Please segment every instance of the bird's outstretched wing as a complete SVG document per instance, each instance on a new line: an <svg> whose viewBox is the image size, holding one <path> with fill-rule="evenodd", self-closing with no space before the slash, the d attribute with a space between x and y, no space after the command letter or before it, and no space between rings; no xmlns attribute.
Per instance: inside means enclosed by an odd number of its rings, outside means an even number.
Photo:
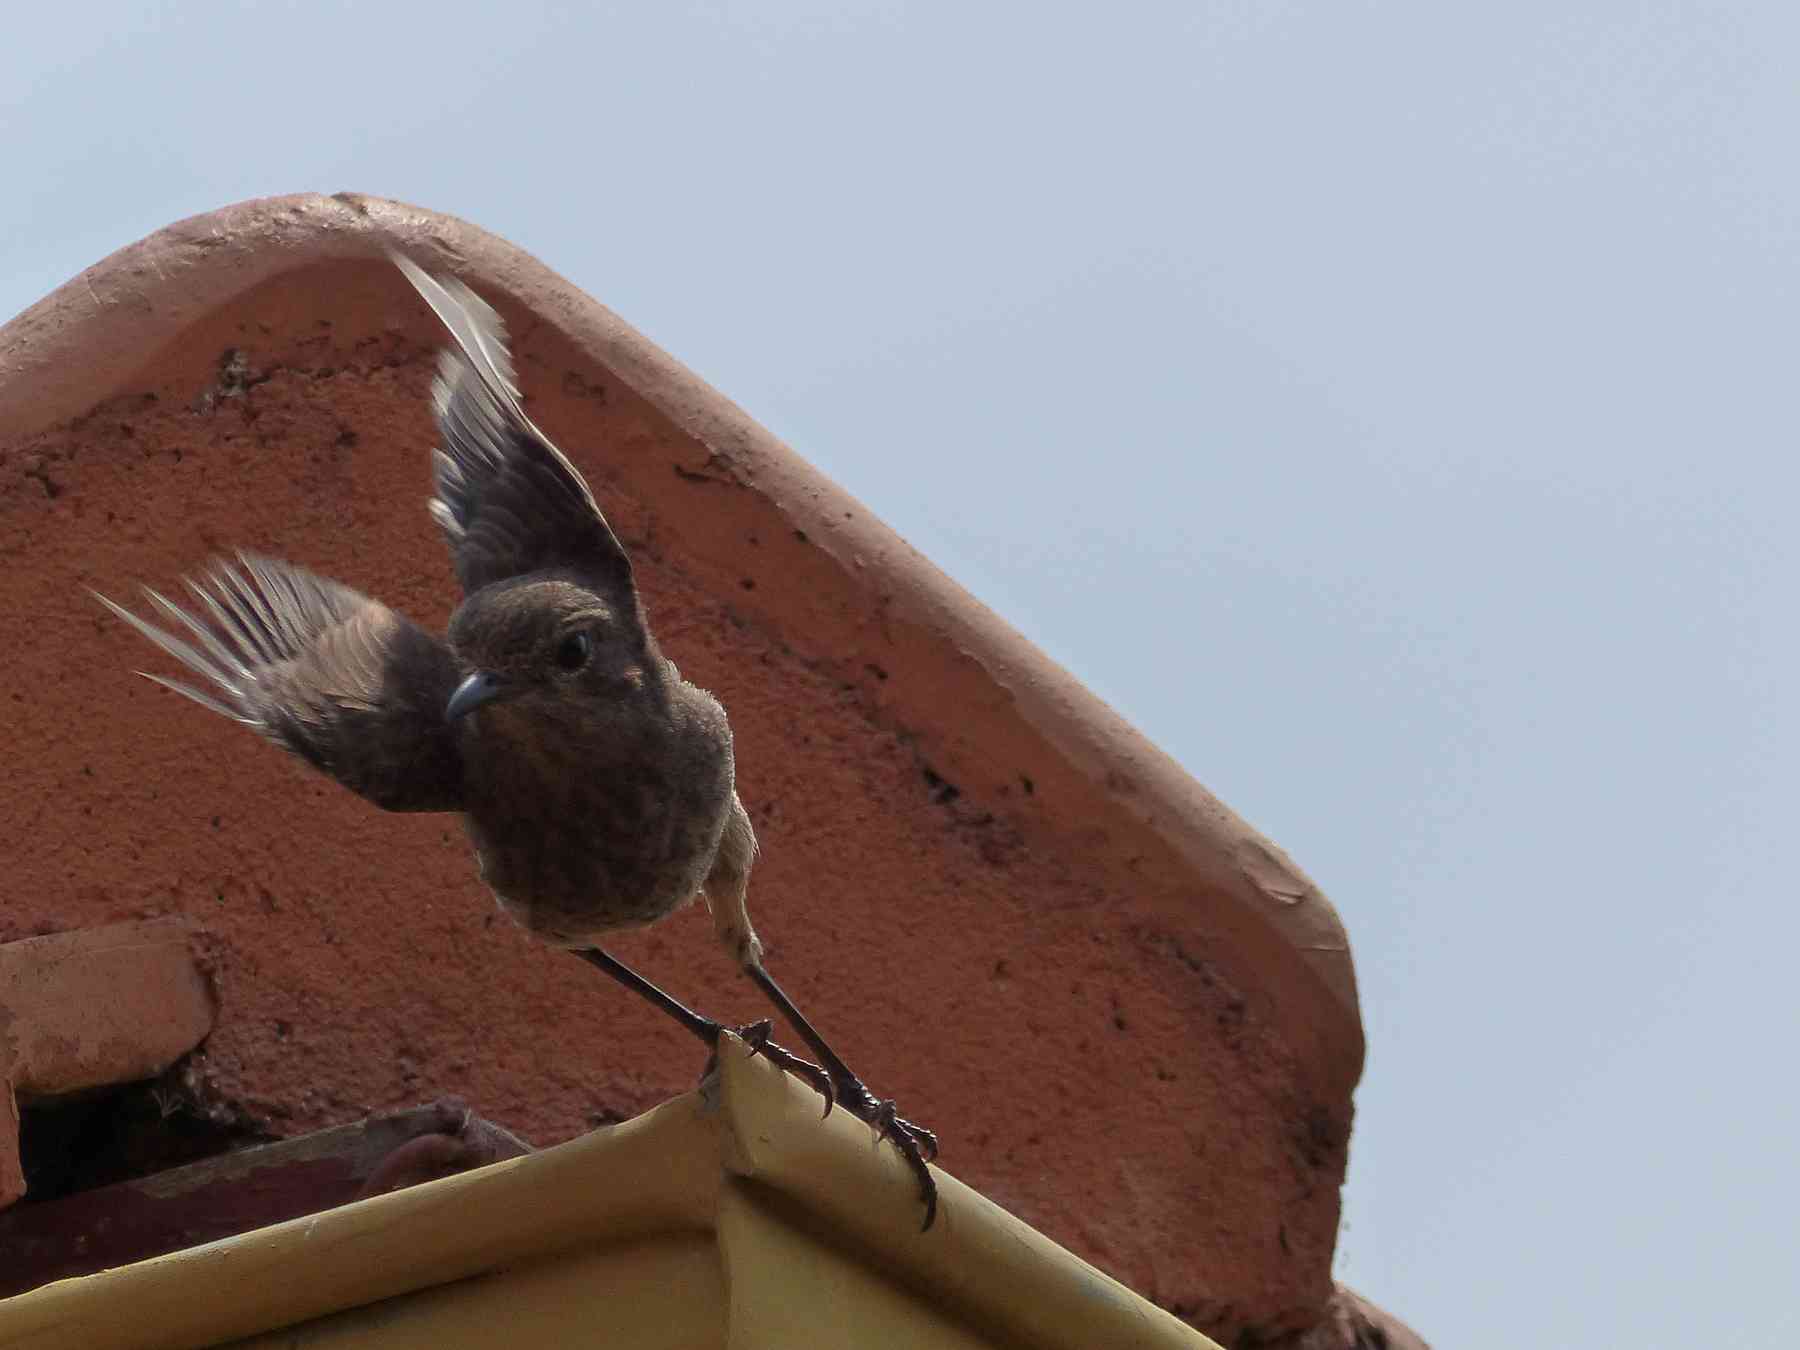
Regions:
<svg viewBox="0 0 1800 1350"><path fill-rule="evenodd" d="M160 628L100 595L101 603L212 686L204 690L145 671L146 677L259 732L385 809L397 811L448 811L462 806L461 758L454 736L442 715L460 674L447 646L401 615L355 590L286 563L240 554L237 565L217 561L203 578L186 580L192 611L147 588L146 595L170 628Z"/></svg>
<svg viewBox="0 0 1800 1350"><path fill-rule="evenodd" d="M630 585L631 564L578 470L523 413L501 317L459 280L434 277L397 252L392 258L449 330L455 345L442 353L434 389L435 410L443 443L434 455L436 493L429 510L447 537L456 573L467 594L497 580L551 568L567 568L598 587Z"/></svg>

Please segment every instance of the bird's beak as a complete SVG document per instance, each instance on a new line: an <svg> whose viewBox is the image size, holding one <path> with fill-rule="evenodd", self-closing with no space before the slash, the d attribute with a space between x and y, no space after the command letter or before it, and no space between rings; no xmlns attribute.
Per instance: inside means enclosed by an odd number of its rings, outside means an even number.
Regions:
<svg viewBox="0 0 1800 1350"><path fill-rule="evenodd" d="M455 689L444 710L445 722L454 722L481 706L513 693L512 687L502 679L488 672L478 670L465 678Z"/></svg>

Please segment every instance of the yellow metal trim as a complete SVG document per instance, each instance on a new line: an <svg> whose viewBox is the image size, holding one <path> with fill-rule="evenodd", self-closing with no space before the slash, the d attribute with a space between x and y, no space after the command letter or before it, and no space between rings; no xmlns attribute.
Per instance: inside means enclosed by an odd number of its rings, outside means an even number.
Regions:
<svg viewBox="0 0 1800 1350"><path fill-rule="evenodd" d="M0 1346L48 1350L188 1350L299 1323L334 1312L583 1246L679 1230L711 1230L719 1185L717 1116L690 1093L623 1124L541 1152L139 1263L53 1284L0 1302Z"/></svg>
<svg viewBox="0 0 1800 1350"><path fill-rule="evenodd" d="M1156 1350L1213 1345L1190 1327L1044 1236L940 1169L933 1168L939 1188L939 1213L933 1229L921 1235L917 1184L892 1147L877 1144L868 1128L839 1111L820 1123L817 1100L797 1083L775 1092L781 1076L760 1060L721 1056L730 1133L728 1166L788 1199L838 1242L852 1245L862 1260L912 1288L928 1291L935 1305L956 1307L972 1323L1015 1343L1055 1350Z"/></svg>
<svg viewBox="0 0 1800 1350"><path fill-rule="evenodd" d="M546 1350L579 1350L583 1347L640 1350L718 1350L726 1345L726 1303L718 1249L710 1233L699 1232L645 1238L626 1245L560 1255L523 1267L398 1296L308 1322L300 1333L290 1326L230 1344L229 1350Z"/></svg>
<svg viewBox="0 0 1800 1350"><path fill-rule="evenodd" d="M781 1207L743 1184L727 1185L721 1193L718 1234L729 1295L729 1350L793 1350L797 1347L854 1347L858 1350L986 1350L995 1343L965 1324L954 1308L939 1306L928 1291L914 1291L894 1282L882 1268L866 1264L855 1250L791 1222Z"/></svg>
<svg viewBox="0 0 1800 1350"><path fill-rule="evenodd" d="M307 1324L304 1340L262 1340L261 1345L445 1346L495 1344L494 1327L505 1326L510 1347L730 1345L735 1350L798 1344L913 1345L959 1350L990 1343L1058 1350L1194 1350L1212 1343L941 1171L938 1223L924 1234L915 1180L890 1148L841 1110L821 1121L819 1097L731 1041L722 1046L715 1088L677 1098L631 1121L531 1155L196 1248L0 1300L0 1347L40 1350L191 1350ZM672 1269L690 1291L679 1320L669 1323L665 1298ZM635 1279L646 1291L636 1307L617 1306ZM721 1289L729 1341L716 1340ZM712 1243L710 1265L694 1253Z"/></svg>

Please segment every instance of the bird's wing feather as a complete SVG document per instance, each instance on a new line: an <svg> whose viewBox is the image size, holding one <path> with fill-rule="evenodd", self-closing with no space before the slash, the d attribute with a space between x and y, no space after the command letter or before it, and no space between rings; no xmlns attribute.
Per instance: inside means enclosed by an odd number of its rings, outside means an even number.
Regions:
<svg viewBox="0 0 1800 1350"><path fill-rule="evenodd" d="M446 535L456 572L467 594L504 578L552 568L568 569L602 589L630 584L631 564L578 470L523 413L501 318L485 301L456 279L434 277L399 253L392 258L449 330L455 345L442 353L433 399L443 445L434 455L435 493L430 512Z"/></svg>
<svg viewBox="0 0 1800 1350"><path fill-rule="evenodd" d="M146 672L146 677L264 735L383 808L398 811L456 810L461 807L461 761L455 738L442 713L460 675L447 646L401 615L351 588L279 561L241 554L237 565L217 562L205 576L186 581L194 605L187 609L153 590L145 593L167 627L159 627L100 595L102 604L206 682L206 689Z"/></svg>

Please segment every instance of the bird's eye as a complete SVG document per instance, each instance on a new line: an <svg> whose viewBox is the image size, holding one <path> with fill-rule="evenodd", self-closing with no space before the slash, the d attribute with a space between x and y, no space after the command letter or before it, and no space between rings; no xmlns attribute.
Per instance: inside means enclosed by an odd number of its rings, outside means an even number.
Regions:
<svg viewBox="0 0 1800 1350"><path fill-rule="evenodd" d="M578 631L567 636L560 642L555 652L555 663L565 671L576 671L586 664L591 653L592 643L590 635L584 631Z"/></svg>

